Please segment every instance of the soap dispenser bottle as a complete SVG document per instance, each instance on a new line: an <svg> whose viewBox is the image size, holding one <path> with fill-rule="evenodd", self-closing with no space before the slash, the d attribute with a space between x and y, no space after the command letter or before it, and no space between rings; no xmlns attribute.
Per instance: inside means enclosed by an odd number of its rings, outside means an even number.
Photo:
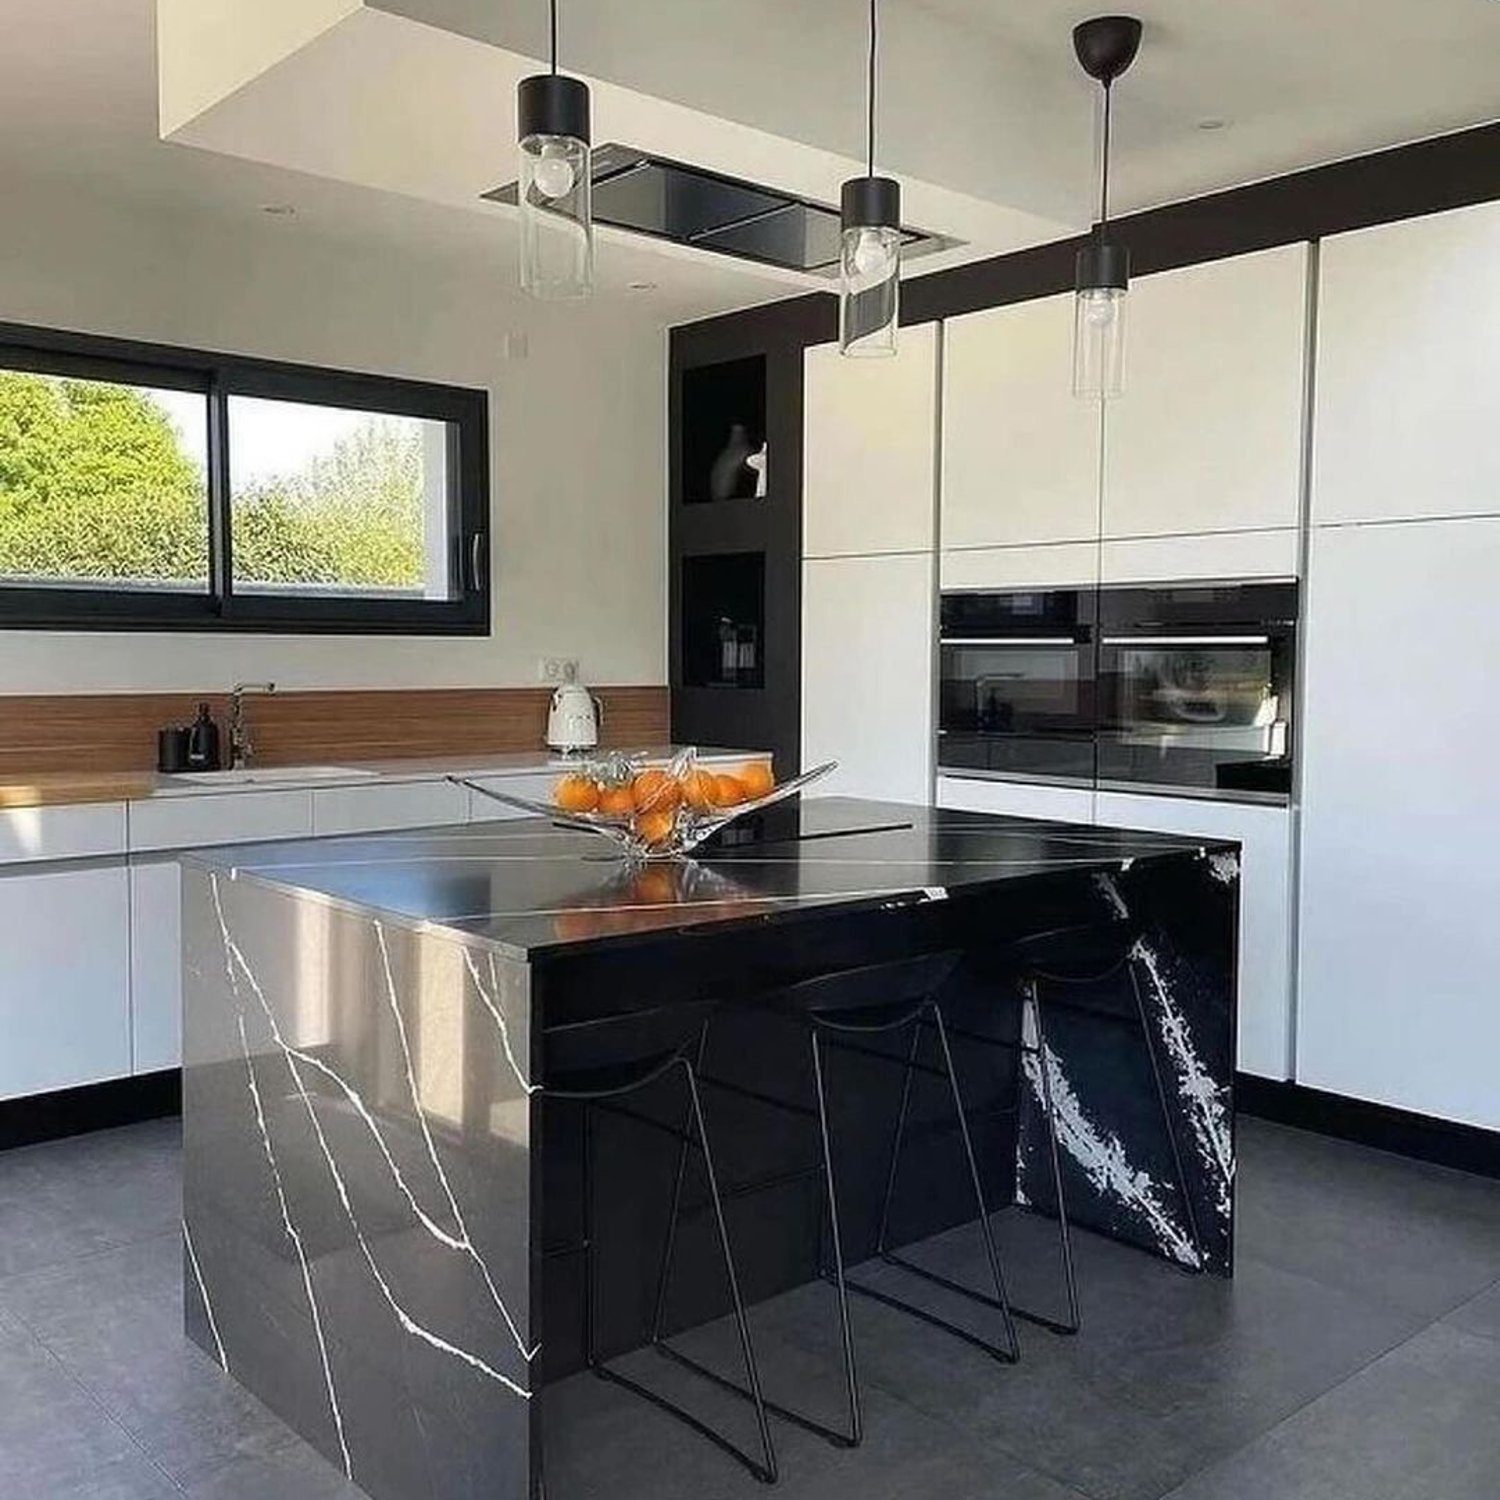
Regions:
<svg viewBox="0 0 1500 1500"><path fill-rule="evenodd" d="M193 771L212 771L220 768L219 730L212 717L207 702L199 703L197 718L188 733L187 764Z"/></svg>

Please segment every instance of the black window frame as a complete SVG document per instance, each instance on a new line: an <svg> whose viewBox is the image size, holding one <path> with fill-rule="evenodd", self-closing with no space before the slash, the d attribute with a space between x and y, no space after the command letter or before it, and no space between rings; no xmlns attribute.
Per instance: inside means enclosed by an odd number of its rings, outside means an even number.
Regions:
<svg viewBox="0 0 1500 1500"><path fill-rule="evenodd" d="M55 587L0 580L0 629L484 636L490 633L489 525L490 521L489 400L488 391L64 331L0 323L0 369L202 393L206 397L209 578L206 591L110 587L107 581ZM268 592L236 592L233 585L228 406L231 395L300 402L445 422L449 436L446 470L449 512L449 568L457 593L449 600L403 599L375 596L299 596Z"/></svg>

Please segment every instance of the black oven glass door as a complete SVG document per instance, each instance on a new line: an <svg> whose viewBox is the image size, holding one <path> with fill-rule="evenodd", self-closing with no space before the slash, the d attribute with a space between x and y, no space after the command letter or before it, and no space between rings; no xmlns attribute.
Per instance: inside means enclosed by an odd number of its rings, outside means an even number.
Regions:
<svg viewBox="0 0 1500 1500"><path fill-rule="evenodd" d="M1089 591L944 594L940 638L939 765L946 769L1089 783L1095 776L1093 630L1094 595Z"/></svg>
<svg viewBox="0 0 1500 1500"><path fill-rule="evenodd" d="M1105 589L1100 607L1098 774L1100 784L1186 789L1203 792L1248 791L1284 795L1290 792L1296 599L1295 585L1247 584L1178 589Z"/></svg>

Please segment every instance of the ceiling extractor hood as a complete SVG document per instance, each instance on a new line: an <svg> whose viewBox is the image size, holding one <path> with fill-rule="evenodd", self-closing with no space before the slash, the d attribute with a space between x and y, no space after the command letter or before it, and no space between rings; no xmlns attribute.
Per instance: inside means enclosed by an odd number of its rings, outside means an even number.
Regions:
<svg viewBox="0 0 1500 1500"><path fill-rule="evenodd" d="M593 214L594 222L745 260L817 275L837 273L840 253L840 214L836 207L794 196L782 190L730 177L615 142L597 146L592 153ZM903 225L903 260L955 247L961 241ZM513 180L482 195L487 200L514 205L518 187Z"/></svg>

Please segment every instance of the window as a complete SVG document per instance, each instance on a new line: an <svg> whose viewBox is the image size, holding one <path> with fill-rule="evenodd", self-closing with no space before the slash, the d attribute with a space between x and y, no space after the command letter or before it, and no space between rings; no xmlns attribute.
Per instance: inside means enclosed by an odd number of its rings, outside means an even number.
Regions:
<svg viewBox="0 0 1500 1500"><path fill-rule="evenodd" d="M481 634L488 630L487 539L488 495L487 396L480 392L0 326L0 626L55 628L214 629Z"/></svg>

